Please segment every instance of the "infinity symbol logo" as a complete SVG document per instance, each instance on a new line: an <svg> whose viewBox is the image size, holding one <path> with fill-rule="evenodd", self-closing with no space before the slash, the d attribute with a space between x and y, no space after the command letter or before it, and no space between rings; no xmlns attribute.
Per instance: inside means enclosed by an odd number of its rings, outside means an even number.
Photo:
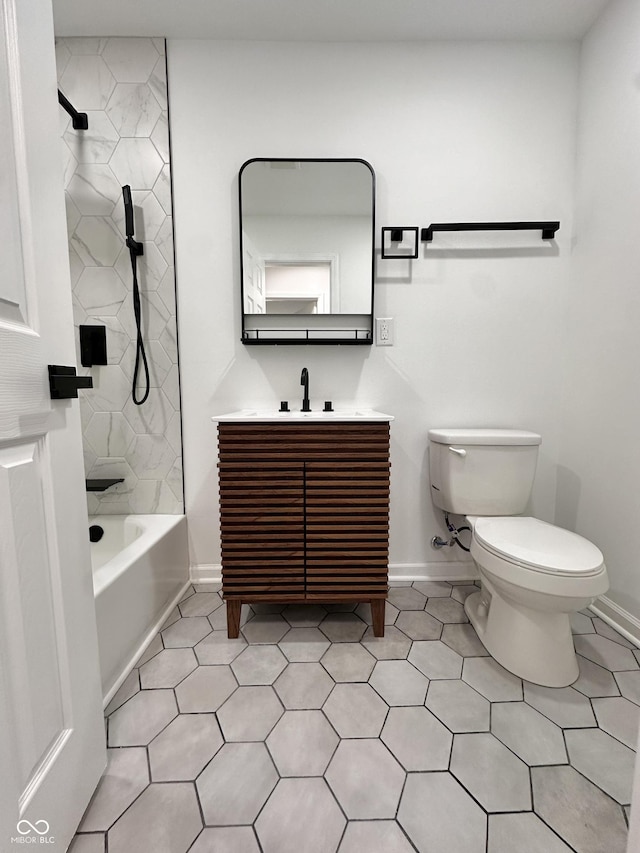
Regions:
<svg viewBox="0 0 640 853"><path fill-rule="evenodd" d="M39 835L46 835L49 831L49 823L45 820L36 821L35 825L30 823L28 820L22 819L24 820L19 821L16 828L21 835L25 835L34 832Z"/></svg>

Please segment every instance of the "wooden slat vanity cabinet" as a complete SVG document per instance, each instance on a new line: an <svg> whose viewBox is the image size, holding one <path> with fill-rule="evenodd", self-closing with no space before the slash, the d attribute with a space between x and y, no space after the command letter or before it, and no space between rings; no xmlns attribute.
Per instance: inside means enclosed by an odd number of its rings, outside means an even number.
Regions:
<svg viewBox="0 0 640 853"><path fill-rule="evenodd" d="M239 637L241 603L263 602L276 603L307 602L313 603L370 602L375 636L384 636L384 609L388 590L389 462L389 422L373 421L322 422L293 420L286 422L218 422L223 597L226 601L228 637Z"/></svg>

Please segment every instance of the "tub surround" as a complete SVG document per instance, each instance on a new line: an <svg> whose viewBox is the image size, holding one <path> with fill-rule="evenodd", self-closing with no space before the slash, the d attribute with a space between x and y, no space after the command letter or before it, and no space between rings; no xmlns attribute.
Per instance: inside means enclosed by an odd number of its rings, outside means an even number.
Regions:
<svg viewBox="0 0 640 853"><path fill-rule="evenodd" d="M67 114L60 109L62 154L64 158L68 233L75 324L106 326L108 365L79 370L94 377L94 388L80 397L86 478L122 477L125 481L106 493L87 496L90 514L179 513L183 511L182 461L172 224L172 206L165 51L164 40L147 38L60 38L56 44L59 86L77 108L88 113L89 127L87 131L75 131ZM139 408L131 400L136 335L132 299L132 276L129 253L126 247L121 185L131 184L137 237L144 244L144 255L138 258L143 330L152 383L148 400Z"/></svg>

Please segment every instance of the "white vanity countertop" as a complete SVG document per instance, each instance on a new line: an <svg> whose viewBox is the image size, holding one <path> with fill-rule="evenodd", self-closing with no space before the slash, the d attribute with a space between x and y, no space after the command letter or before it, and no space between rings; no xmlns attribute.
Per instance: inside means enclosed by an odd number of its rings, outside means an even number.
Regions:
<svg viewBox="0 0 640 853"><path fill-rule="evenodd" d="M350 410L338 410L330 412L325 412L321 410L306 412L297 411L281 412L274 410L266 410L248 409L214 416L210 419L215 422L272 422L276 423L287 422L349 422L353 421L372 422L389 422L393 420L394 416L379 412L371 409L359 408Z"/></svg>

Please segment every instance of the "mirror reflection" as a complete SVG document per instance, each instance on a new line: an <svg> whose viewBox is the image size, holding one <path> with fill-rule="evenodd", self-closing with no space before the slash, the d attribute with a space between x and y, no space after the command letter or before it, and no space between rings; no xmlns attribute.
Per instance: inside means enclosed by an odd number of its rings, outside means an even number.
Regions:
<svg viewBox="0 0 640 853"><path fill-rule="evenodd" d="M244 164L240 173L243 309L245 315L358 315L370 314L372 310L373 254L373 170L363 160L277 160L253 159Z"/></svg>

